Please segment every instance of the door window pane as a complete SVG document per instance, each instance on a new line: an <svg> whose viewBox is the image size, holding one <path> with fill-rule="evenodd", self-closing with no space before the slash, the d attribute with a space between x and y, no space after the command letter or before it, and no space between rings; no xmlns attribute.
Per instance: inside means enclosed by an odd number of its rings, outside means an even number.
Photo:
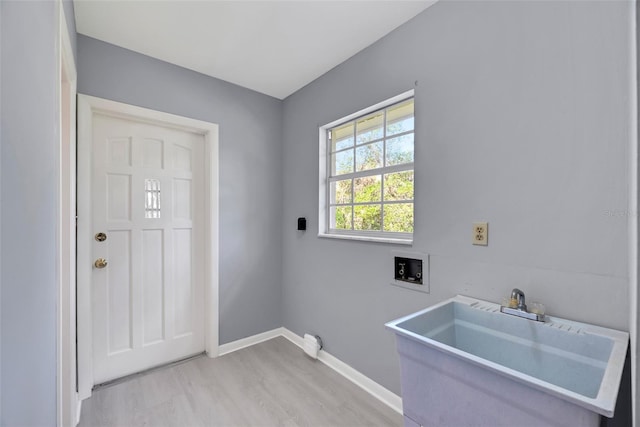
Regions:
<svg viewBox="0 0 640 427"><path fill-rule="evenodd" d="M157 219L161 217L161 212L160 181L156 179L145 179L145 218L152 219Z"/></svg>

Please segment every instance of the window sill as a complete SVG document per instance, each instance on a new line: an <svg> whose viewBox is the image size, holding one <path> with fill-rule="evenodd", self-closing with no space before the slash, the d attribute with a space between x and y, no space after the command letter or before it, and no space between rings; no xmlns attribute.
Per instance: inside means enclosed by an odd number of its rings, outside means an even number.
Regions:
<svg viewBox="0 0 640 427"><path fill-rule="evenodd" d="M323 238L344 240L361 241L377 243L384 243L402 245L412 245L414 240L410 239L404 239L383 237L365 236L361 236L341 234L336 234L318 233L318 237Z"/></svg>

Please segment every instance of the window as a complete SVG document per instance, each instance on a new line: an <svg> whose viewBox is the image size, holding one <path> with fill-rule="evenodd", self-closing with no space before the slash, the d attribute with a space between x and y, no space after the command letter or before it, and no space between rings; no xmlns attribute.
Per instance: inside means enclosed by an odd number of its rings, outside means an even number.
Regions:
<svg viewBox="0 0 640 427"><path fill-rule="evenodd" d="M151 218L156 219L161 217L160 194L160 181L156 179L145 179L145 218Z"/></svg>
<svg viewBox="0 0 640 427"><path fill-rule="evenodd" d="M414 106L413 91L320 128L321 150L320 219L320 236L353 238L410 243L413 235L414 221Z"/></svg>

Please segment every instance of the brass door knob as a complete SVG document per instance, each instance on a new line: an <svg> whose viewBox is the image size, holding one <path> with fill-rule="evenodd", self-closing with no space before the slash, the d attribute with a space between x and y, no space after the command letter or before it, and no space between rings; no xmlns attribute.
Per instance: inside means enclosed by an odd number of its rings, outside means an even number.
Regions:
<svg viewBox="0 0 640 427"><path fill-rule="evenodd" d="M107 265L108 264L106 259L102 258L97 258L94 263L94 267L100 269L105 268Z"/></svg>

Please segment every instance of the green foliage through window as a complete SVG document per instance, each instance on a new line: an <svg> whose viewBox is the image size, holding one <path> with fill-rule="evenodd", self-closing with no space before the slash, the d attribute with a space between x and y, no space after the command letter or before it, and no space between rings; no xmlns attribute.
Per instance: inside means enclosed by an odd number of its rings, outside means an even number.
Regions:
<svg viewBox="0 0 640 427"><path fill-rule="evenodd" d="M359 232L400 233L414 233L414 100L410 98L357 119L346 122L327 130L330 165L329 185L330 229Z"/></svg>

